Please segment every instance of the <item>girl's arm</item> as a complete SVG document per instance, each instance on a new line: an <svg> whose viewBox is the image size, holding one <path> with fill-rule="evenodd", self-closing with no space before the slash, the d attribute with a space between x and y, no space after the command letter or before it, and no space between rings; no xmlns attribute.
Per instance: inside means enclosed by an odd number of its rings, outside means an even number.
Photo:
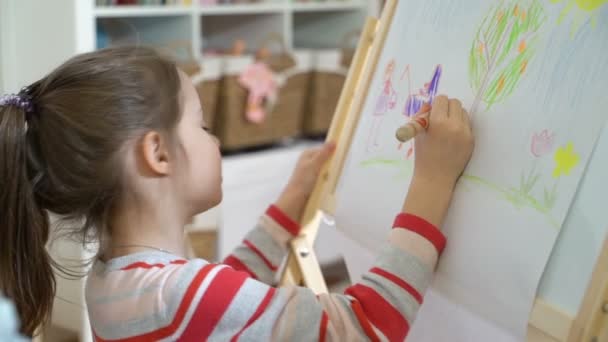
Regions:
<svg viewBox="0 0 608 342"><path fill-rule="evenodd" d="M224 262L235 269L246 272L255 278L267 284L272 284L277 270L287 253L287 247L289 240L298 235L300 228L298 221L302 215L317 178L319 172L323 164L329 159L335 148L334 144L329 143L319 147L305 151L301 156L290 180L286 187L275 204L269 207L255 228L247 234L243 241Z"/></svg>
<svg viewBox="0 0 608 342"><path fill-rule="evenodd" d="M97 340L118 341L142 340L277 341L377 341L381 340L403 341L415 317L432 274L435 260L444 243L443 235L429 222L417 216L403 213L398 216L388 242L372 268L363 277L362 281L350 287L342 294L325 294L317 296L308 288L294 287L274 288L226 265L210 264L201 259L186 260L160 253L148 256L146 260L138 258L136 262L125 260L125 265L113 265L121 268L107 274L98 270L89 274L87 301L93 332ZM121 285L110 289L107 284Z"/></svg>
<svg viewBox="0 0 608 342"><path fill-rule="evenodd" d="M294 221L282 210L276 205L271 205L260 219L256 227L248 233L241 244L225 259L223 263L232 267L233 269L245 272L255 279L270 285L274 282L276 273L284 258L287 254L287 247L289 240L298 235L300 228L299 224Z"/></svg>

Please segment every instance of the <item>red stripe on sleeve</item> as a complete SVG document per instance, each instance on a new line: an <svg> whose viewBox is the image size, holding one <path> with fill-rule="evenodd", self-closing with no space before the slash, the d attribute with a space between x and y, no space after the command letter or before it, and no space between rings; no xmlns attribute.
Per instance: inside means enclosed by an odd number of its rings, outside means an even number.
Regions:
<svg viewBox="0 0 608 342"><path fill-rule="evenodd" d="M401 213L395 219L393 226L395 228L402 228L413 232L425 238L433 244L440 255L444 249L447 241L445 236L437 227L425 220L417 216L411 214Z"/></svg>
<svg viewBox="0 0 608 342"><path fill-rule="evenodd" d="M143 334L123 339L111 340L114 342L133 342L156 341L171 336L178 328L182 322L189 307L193 299L201 284L211 270L218 266L214 264L208 264L199 271L190 284L180 304L172 322L168 325L159 329ZM104 342L109 342L110 340L105 340L99 337L93 332L97 341Z"/></svg>
<svg viewBox="0 0 608 342"><path fill-rule="evenodd" d="M134 263L129 265L122 268L120 269L123 270L128 270L140 268L147 269L156 268L154 267L160 268L164 268L165 264L158 263L154 264L150 264L143 262L136 262Z"/></svg>
<svg viewBox="0 0 608 342"><path fill-rule="evenodd" d="M275 221L288 232L293 236L297 236L299 233L301 228L299 224L288 216L280 209L277 206L273 205L267 209L266 214Z"/></svg>
<svg viewBox="0 0 608 342"><path fill-rule="evenodd" d="M406 337L409 330L409 325L407 321L401 313L372 288L359 284L357 284L347 289L344 293L357 299L363 309L363 311L372 324L376 327L391 341L403 341Z"/></svg>
<svg viewBox="0 0 608 342"><path fill-rule="evenodd" d="M322 316L321 321L319 335L319 340L320 342L324 342L326 337L328 322L328 316L326 312L324 310Z"/></svg>
<svg viewBox="0 0 608 342"><path fill-rule="evenodd" d="M159 263L153 264L149 264L145 262L135 262L124 267L120 269L123 270L128 270L140 268L149 269L157 267L158 268L163 268L167 265L165 264ZM186 261L188 260L179 259L170 262L170 264L182 265L188 262Z"/></svg>
<svg viewBox="0 0 608 342"><path fill-rule="evenodd" d="M371 268L370 272L381 276L392 282L398 286L402 288L411 295L421 305L423 301L423 296L412 286L404 280L400 278L394 274L386 271L380 268Z"/></svg>
<svg viewBox="0 0 608 342"><path fill-rule="evenodd" d="M276 289L274 288L269 288L264 298L254 313L243 328L234 336L232 337L231 342L237 341L240 335L252 324L262 315L271 301L275 293Z"/></svg>
<svg viewBox="0 0 608 342"><path fill-rule="evenodd" d="M191 341L197 340L202 341L206 340L211 334L219 322L243 284L249 277L243 272L236 272L228 267L219 271L203 295L194 312L191 319L184 332L180 337L180 340Z"/></svg>
<svg viewBox="0 0 608 342"><path fill-rule="evenodd" d="M257 279L257 278L256 274L249 269L242 261L233 255L231 255L225 259L223 263L226 265L230 266L236 270L239 271L245 272L251 276L252 278Z"/></svg>
<svg viewBox="0 0 608 342"><path fill-rule="evenodd" d="M249 241L244 239L243 244L246 246L251 250L259 257L261 258L265 265L273 271L277 271L278 267L272 264L268 258L254 245Z"/></svg>
<svg viewBox="0 0 608 342"><path fill-rule="evenodd" d="M351 301L351 307L360 324L366 335L372 342L379 342L380 340L376 334L374 330L366 316L363 309L358 301Z"/></svg>

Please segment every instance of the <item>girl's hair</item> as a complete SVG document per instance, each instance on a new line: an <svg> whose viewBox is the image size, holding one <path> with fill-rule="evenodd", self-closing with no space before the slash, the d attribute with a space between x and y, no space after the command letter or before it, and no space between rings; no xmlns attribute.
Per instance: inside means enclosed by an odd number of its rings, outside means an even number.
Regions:
<svg viewBox="0 0 608 342"><path fill-rule="evenodd" d="M70 222L79 222L68 231L84 244L101 241L105 235L110 214L125 192L121 151L127 142L136 139L152 129L170 135L179 120L180 106L179 102L180 80L176 65L152 49L137 47L121 47L101 50L74 57L43 78L23 90L19 95L30 100L33 107L30 111L15 105L0 106L0 290L15 302L22 324L22 332L30 336L49 317L55 293L55 282L53 267L59 267L49 255L46 248L50 233L48 211L59 215Z"/></svg>

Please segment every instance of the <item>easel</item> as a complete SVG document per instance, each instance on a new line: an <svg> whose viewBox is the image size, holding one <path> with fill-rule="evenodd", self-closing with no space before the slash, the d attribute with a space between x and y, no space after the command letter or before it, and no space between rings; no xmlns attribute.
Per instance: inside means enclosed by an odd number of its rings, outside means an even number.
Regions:
<svg viewBox="0 0 608 342"><path fill-rule="evenodd" d="M356 86L361 82L365 82L367 87L371 81L372 68L376 66L379 56L380 44L373 44L375 40L380 39L384 40L388 32L390 20L379 21L375 18L368 18L363 28L356 52L345 82L328 135L326 140L337 142L337 148L331 161L322 170L314 190L308 202L301 221L302 229L301 234L291 241L287 262L280 281L280 285L302 285L310 288L316 293L327 293L327 288L318 262L312 247L318 231L324 213L333 213L334 206L333 195L344 160L348 151L348 146L358 119L349 114L354 106L361 106L364 98L361 93L362 89ZM393 14L397 2L388 2L383 13ZM362 75L368 75L365 80Z"/></svg>
<svg viewBox="0 0 608 342"><path fill-rule="evenodd" d="M357 50L345 82L326 141L337 141L337 148L333 157L323 169L307 205L301 222L302 232L290 242L288 259L280 279L280 286L296 285L308 287L318 294L328 292L318 261L312 247L322 220L325 214L333 215L335 208L335 191L360 113L382 49L397 7L398 0L386 0L381 19L368 18L362 31ZM581 307L576 316L572 317L540 299L535 300L529 321L528 341L535 342L601 342L608 341L608 238L606 238L601 253L596 262L592 278L588 285Z"/></svg>

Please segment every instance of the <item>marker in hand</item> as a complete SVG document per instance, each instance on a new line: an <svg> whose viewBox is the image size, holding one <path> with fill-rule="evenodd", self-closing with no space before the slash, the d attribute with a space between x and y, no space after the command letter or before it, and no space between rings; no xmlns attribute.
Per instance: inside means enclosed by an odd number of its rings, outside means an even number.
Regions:
<svg viewBox="0 0 608 342"><path fill-rule="evenodd" d="M425 102L422 106L418 114L415 115L410 122L398 128L396 132L396 137L401 143L406 142L414 137L421 132L426 130L429 125L429 114L431 109L431 105Z"/></svg>

